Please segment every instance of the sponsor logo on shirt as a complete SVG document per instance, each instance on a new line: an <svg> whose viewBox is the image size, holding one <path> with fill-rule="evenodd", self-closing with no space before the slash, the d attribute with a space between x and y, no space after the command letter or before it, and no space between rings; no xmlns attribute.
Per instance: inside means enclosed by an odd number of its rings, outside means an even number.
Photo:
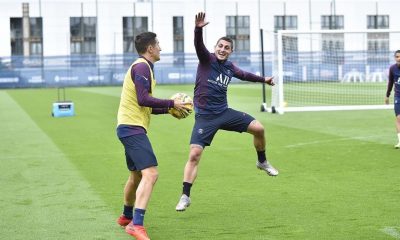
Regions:
<svg viewBox="0 0 400 240"><path fill-rule="evenodd" d="M229 76L228 76L221 74L214 80L210 79L208 79L208 82L210 82L226 88L228 85L230 81L230 80Z"/></svg>

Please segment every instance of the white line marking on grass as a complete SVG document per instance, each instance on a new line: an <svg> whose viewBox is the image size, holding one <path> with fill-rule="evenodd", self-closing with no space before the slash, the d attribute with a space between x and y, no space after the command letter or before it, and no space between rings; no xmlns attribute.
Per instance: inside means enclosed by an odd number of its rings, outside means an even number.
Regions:
<svg viewBox="0 0 400 240"><path fill-rule="evenodd" d="M380 230L382 231L382 232L396 239L400 239L400 234L399 227L386 227Z"/></svg>
<svg viewBox="0 0 400 240"><path fill-rule="evenodd" d="M344 141L355 140L367 140L372 139L378 137L377 135L369 135L371 136L367 136L349 137L337 138L321 140L312 141L308 142L305 142L294 144L284 146L287 148L293 148L300 147L308 145L314 145L323 143L334 142Z"/></svg>

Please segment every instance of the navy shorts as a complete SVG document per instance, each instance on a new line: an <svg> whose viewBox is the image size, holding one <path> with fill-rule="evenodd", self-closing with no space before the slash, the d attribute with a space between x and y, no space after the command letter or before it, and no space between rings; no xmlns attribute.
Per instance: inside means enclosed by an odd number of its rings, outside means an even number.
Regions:
<svg viewBox="0 0 400 240"><path fill-rule="evenodd" d="M251 116L243 112L237 111L230 108L219 114L213 115L205 115L195 114L195 123L193 128L191 137L190 144L194 144L201 145L203 148L210 145L215 135L219 129L230 131L240 132L238 133L246 132L250 123L255 119Z"/></svg>
<svg viewBox="0 0 400 240"><path fill-rule="evenodd" d="M395 115L398 116L400 115L400 97L395 97L394 100L394 107Z"/></svg>
<svg viewBox="0 0 400 240"><path fill-rule="evenodd" d="M157 166L158 164L150 142L146 134L137 134L139 135L134 135L122 138L120 138L121 143L124 145L125 151L127 168L131 171L139 171L153 166Z"/></svg>

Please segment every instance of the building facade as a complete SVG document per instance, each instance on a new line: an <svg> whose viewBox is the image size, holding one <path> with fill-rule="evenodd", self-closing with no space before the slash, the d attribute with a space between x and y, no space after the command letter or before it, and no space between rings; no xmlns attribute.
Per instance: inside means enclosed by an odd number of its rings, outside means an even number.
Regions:
<svg viewBox="0 0 400 240"><path fill-rule="evenodd" d="M299 0L274 1L264 0L201 0L188 0L176 1L160 0L112 1L98 0L64 1L56 0L8 1L0 0L2 7L0 14L0 56L31 55L58 56L84 54L95 54L102 55L135 53L133 42L134 37L141 31L153 31L157 33L164 53L194 53L193 42L193 35L194 15L199 11L205 11L210 24L205 30L205 40L207 47L212 48L219 36L229 36L235 40L235 44L237 52L258 52L260 48L260 27L268 33L283 29L311 30L332 29L356 30L367 29L400 29L400 16L395 8L396 2L388 0L378 1L343 0L311 0L307 1ZM273 46L266 44L265 50L270 51ZM341 47L340 43L332 45Z"/></svg>
<svg viewBox="0 0 400 240"><path fill-rule="evenodd" d="M159 65L158 78L167 83L185 83L194 81L197 62L193 45L195 14L200 11L206 11L206 20L211 23L204 29L204 42L210 51L221 36L230 36L234 41L234 52L232 59L246 70L260 73L261 65L266 67L265 74L272 74L277 49L276 34L278 30L298 30L302 31L337 30L400 29L400 17L395 7L397 2L393 0L366 1L358 0L288 0L284 1L258 0L138 0L131 1L121 0L16 0L10 1L0 0L2 8L0 14L0 86L31 86L32 84L59 85L63 83L71 85L94 84L118 84L122 81L126 68L137 55L134 45L135 35L145 31L156 31L162 50L162 57ZM321 53L321 63L338 65L334 68L344 69L346 52L356 50L358 42L352 42L342 33L329 32L322 34L318 42ZM387 32L368 34L367 45L368 62L356 62L360 66L371 63L385 69L390 52L399 48ZM294 64L299 69L305 69L305 63L309 72L315 72L314 66L320 66L317 62L300 62L300 59L311 58L300 54L314 47L297 36L288 35L283 37L283 59L289 64ZM264 65L261 64L261 32L262 28L265 59ZM307 76L300 71L292 71L296 76ZM310 54L312 60L315 54Z"/></svg>

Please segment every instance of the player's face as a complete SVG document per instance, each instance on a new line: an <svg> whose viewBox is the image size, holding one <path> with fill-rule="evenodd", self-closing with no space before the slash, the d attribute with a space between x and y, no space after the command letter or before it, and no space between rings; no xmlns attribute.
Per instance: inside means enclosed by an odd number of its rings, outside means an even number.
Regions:
<svg viewBox="0 0 400 240"><path fill-rule="evenodd" d="M395 56L395 58L396 64L400 66L400 53L396 53Z"/></svg>
<svg viewBox="0 0 400 240"><path fill-rule="evenodd" d="M161 47L160 47L158 39L156 39L156 43L155 45L151 45L150 47L151 49L151 53L153 58L155 62L160 60L160 57Z"/></svg>
<svg viewBox="0 0 400 240"><path fill-rule="evenodd" d="M230 42L226 41L221 39L221 41L220 39L215 47L215 52L214 52L217 59L221 61L226 60L227 60L229 56L232 52L232 46Z"/></svg>

